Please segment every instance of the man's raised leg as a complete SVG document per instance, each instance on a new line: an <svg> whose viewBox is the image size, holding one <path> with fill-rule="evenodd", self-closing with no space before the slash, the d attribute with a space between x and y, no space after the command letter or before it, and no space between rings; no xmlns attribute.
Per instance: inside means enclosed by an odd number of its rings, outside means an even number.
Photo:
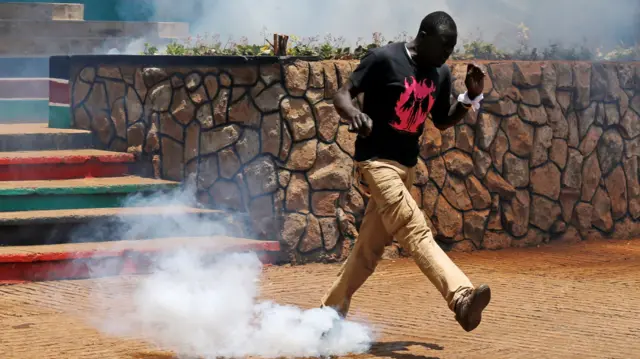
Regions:
<svg viewBox="0 0 640 359"><path fill-rule="evenodd" d="M404 185L397 185L411 176L410 169L393 161L370 161L363 164L361 168L364 177L370 187L371 197L378 207L378 212L386 231L400 243L405 249L409 251L420 269L440 292L447 302L450 309L456 314L456 318L463 328L468 331L475 329L480 323L482 310L488 305L490 298L490 292L488 287L482 286L475 288L467 277L453 262L435 241L422 212L408 190Z"/></svg>

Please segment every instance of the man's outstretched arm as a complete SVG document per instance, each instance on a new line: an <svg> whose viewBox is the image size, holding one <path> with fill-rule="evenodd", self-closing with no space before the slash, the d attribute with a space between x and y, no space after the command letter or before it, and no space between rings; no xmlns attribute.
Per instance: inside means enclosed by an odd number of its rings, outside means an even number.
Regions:
<svg viewBox="0 0 640 359"><path fill-rule="evenodd" d="M435 111L432 112L432 116L433 122L435 126L438 130L443 131L449 128L454 126L464 118L468 112L470 108L470 106L465 105L460 102L454 100L454 105L445 107L446 113L438 113ZM450 103L450 100L446 101Z"/></svg>

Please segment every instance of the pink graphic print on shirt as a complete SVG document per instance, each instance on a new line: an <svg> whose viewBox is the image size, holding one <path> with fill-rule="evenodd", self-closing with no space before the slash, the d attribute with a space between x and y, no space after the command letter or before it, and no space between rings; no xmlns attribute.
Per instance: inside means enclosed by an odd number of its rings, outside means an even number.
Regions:
<svg viewBox="0 0 640 359"><path fill-rule="evenodd" d="M406 78L404 83L405 89L398 100L395 109L398 119L391 122L391 126L397 130L404 132L417 133L420 127L425 121L435 101L433 94L435 90L435 86L431 81L431 85L427 85L428 79L418 82L414 77Z"/></svg>

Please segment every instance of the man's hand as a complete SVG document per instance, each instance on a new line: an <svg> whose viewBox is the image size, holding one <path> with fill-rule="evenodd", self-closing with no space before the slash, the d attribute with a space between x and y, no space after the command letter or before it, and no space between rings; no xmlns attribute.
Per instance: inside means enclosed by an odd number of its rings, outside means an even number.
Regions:
<svg viewBox="0 0 640 359"><path fill-rule="evenodd" d="M467 88L469 98L472 100L484 92L484 82L485 74L483 70L474 64L468 64L466 77L465 84Z"/></svg>
<svg viewBox="0 0 640 359"><path fill-rule="evenodd" d="M365 137L369 136L372 130L372 121L370 117L362 112L358 111L353 114L354 115L349 116L349 132L358 132L361 136Z"/></svg>
<svg viewBox="0 0 640 359"><path fill-rule="evenodd" d="M372 126L373 124L371 118L354 105L352 100L358 94L353 91L353 85L351 81L349 81L341 88L340 88L334 97L334 106L339 115L349 123L349 132L357 132L360 136L365 137L369 136L372 130Z"/></svg>

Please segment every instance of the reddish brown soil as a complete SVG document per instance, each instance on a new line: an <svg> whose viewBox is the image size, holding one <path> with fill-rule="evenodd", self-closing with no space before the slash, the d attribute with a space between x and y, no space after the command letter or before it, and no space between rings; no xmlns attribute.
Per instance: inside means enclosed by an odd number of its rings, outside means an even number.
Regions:
<svg viewBox="0 0 640 359"><path fill-rule="evenodd" d="M640 240L630 241L584 243L570 247L558 246L524 250L486 251L468 254L454 253L453 258L475 283L487 282L492 286L494 298L487 310L482 324L474 333L467 333L460 329L438 294L409 259L382 263L377 272L356 296L352 305L354 318L372 322L383 335L370 354L357 358L379 357L399 359L439 358L640 358ZM110 279L55 282L0 287L0 351L2 358L36 359L53 358L91 358L164 359L175 358L172 354L155 350L143 342L115 339L101 335L85 323L83 316L95 309L87 294L100 286L111 293L129 291L136 282L136 277ZM284 304L295 304L307 308L317 306L320 297L333 280L338 266L318 264L298 267L268 267L264 272L263 295ZM113 299L114 303L127 303L127 295Z"/></svg>

